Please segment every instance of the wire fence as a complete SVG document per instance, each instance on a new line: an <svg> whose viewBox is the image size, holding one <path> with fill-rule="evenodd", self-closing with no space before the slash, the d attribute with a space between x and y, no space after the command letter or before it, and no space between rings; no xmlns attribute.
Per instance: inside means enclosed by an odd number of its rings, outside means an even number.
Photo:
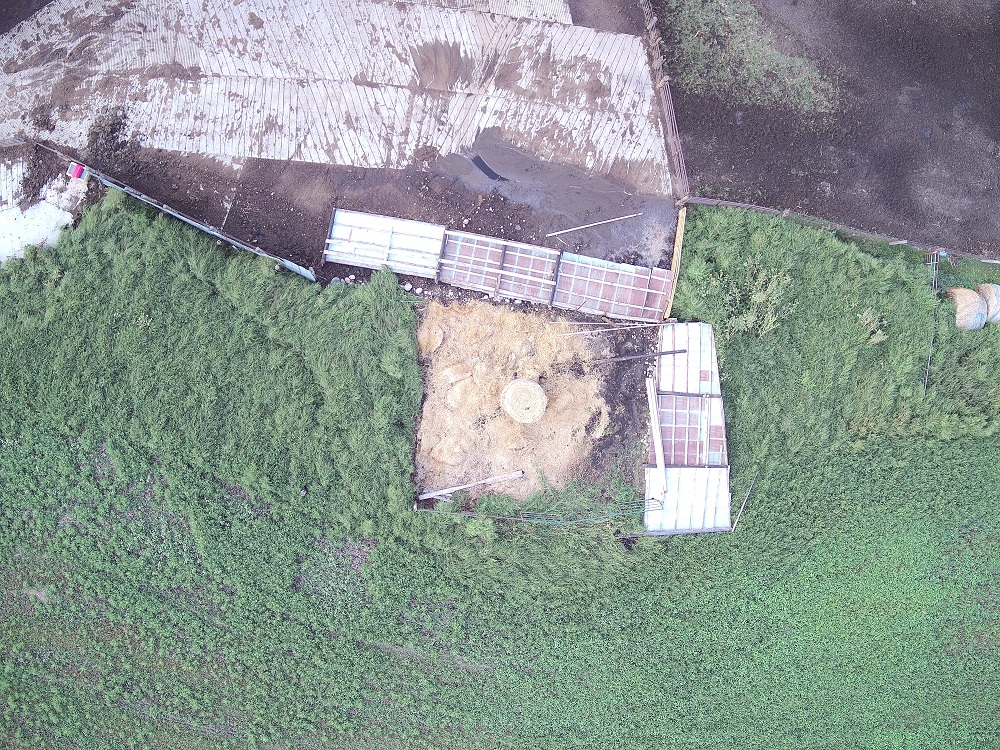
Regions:
<svg viewBox="0 0 1000 750"><path fill-rule="evenodd" d="M588 524L630 516L642 515L649 510L661 509L663 503L654 499L633 501L619 501L603 507L573 512L542 512L520 509L513 511L508 515L491 514L462 510L445 510L432 507L420 507L415 503L413 508L415 512L433 513L463 517L520 522L539 525L558 526L571 526Z"/></svg>
<svg viewBox="0 0 1000 750"><path fill-rule="evenodd" d="M269 253L256 246L249 245L231 236L224 233L220 229L201 222L154 199L118 180L88 166L86 171L105 186L115 188L144 203L234 247L242 249L280 264L289 270L315 283L316 277L313 269L303 267L289 260ZM48 151L67 162L76 162L73 158L55 149L22 136L14 136L19 142Z"/></svg>
<svg viewBox="0 0 1000 750"><path fill-rule="evenodd" d="M697 205L720 206L744 209L772 215L793 221L801 225L838 233L854 239L885 242L890 245L897 246L906 245L926 252L944 252L954 254L953 250L938 245L919 242L871 232L787 209L780 210L747 203L695 196L688 196L681 201L682 205Z"/></svg>
<svg viewBox="0 0 1000 750"><path fill-rule="evenodd" d="M645 40L650 60L653 82L659 98L664 123L668 160L673 173L671 177L671 184L675 198L679 201L685 199L690 194L690 183L683 154L679 128L677 124L668 78L663 69L665 61L661 47L662 38L658 30L657 21L650 0L638 0L643 13L645 25Z"/></svg>

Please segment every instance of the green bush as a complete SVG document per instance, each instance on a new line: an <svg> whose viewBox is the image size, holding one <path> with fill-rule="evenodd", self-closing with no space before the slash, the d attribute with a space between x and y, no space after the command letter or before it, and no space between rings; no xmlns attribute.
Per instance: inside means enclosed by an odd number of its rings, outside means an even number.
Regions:
<svg viewBox="0 0 1000 750"><path fill-rule="evenodd" d="M658 0L655 6L664 38L662 49L671 80L684 92L725 98L734 103L787 109L805 114L823 114L835 111L838 105L837 89L822 73L814 61L785 54L777 50L774 38L757 9L750 3L737 0Z"/></svg>

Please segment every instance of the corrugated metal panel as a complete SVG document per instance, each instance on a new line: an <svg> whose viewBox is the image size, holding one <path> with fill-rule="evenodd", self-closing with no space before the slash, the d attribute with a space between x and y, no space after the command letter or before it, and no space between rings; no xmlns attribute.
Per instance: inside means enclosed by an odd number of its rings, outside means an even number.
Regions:
<svg viewBox="0 0 1000 750"><path fill-rule="evenodd" d="M721 395L714 333L710 324L695 322L674 324L661 327L660 340L660 351L686 350L685 353L662 358L657 362L658 380L658 391L662 393L701 395Z"/></svg>
<svg viewBox="0 0 1000 750"><path fill-rule="evenodd" d="M675 355L659 357L656 366L656 413L651 415L651 428L659 431L663 448L664 469L650 465L646 471L646 497L657 502L648 506L645 519L647 531L653 534L687 533L726 530L730 528L730 488L724 412L714 334L710 325L703 323L677 323L662 326L659 341L660 351L687 350ZM657 460L651 449L650 464ZM662 509L651 507L662 502Z"/></svg>
<svg viewBox="0 0 1000 750"><path fill-rule="evenodd" d="M572 24L570 9L567 3L562 0L404 0L409 3L436 6L453 9L472 10L517 18L522 18L556 22L564 24Z"/></svg>
<svg viewBox="0 0 1000 750"><path fill-rule="evenodd" d="M443 226L358 212L336 209L324 256L327 261L376 269L387 267L398 273L432 278L436 276L446 230Z"/></svg>
<svg viewBox="0 0 1000 750"><path fill-rule="evenodd" d="M665 269L634 266L565 252L560 261L557 290L551 304L558 308L621 319L658 322L663 319L673 281L673 273Z"/></svg>
<svg viewBox="0 0 1000 750"><path fill-rule="evenodd" d="M728 466L723 405L721 397L697 396L681 396L669 394L658 394L659 422L666 464L681 466ZM650 462L654 462L655 456L650 452Z"/></svg>
<svg viewBox="0 0 1000 750"><path fill-rule="evenodd" d="M464 288L488 293L493 296L497 296L505 258L504 243L498 240L460 232L447 232L437 280Z"/></svg>
<svg viewBox="0 0 1000 750"><path fill-rule="evenodd" d="M447 231L440 226L337 209L324 255L328 261L371 268L388 267L400 273L436 279L441 282L501 297L629 320L660 322L673 283L672 272L662 269L640 267L565 253L549 248L456 231Z"/></svg>
<svg viewBox="0 0 1000 750"><path fill-rule="evenodd" d="M559 252L552 249L461 232L447 231L438 277L439 281L464 288L486 292L490 295L547 304L551 301Z"/></svg>
<svg viewBox="0 0 1000 750"><path fill-rule="evenodd" d="M517 146L549 159L620 178L644 192L667 195L672 190L657 97L643 44L638 37L484 12L568 17L558 0L441 0L441 5L473 5L478 11L366 0L247 0L236 5L220 0L177 0L167 14L155 0L135 0L123 11L115 0L54 0L48 7L10 32L0 45L0 68L7 70L0 88L0 133L21 132L83 149L97 113L121 107L129 113L124 136L138 135L147 147L241 158L289 159L370 167L405 168L430 146L449 154L470 146L484 129L494 127ZM20 118L36 106L52 108L52 133ZM22 68L22 47L36 45L39 38L51 49L45 60ZM53 87L68 76L79 82L77 96L61 96ZM247 22L250 12L267 21L260 29ZM88 38L88 54L74 54L81 38Z"/></svg>
<svg viewBox="0 0 1000 750"><path fill-rule="evenodd" d="M556 282L555 277L560 252L548 248L519 244L507 246L504 262L504 272L500 281L499 292L501 296L543 304L550 304Z"/></svg>
<svg viewBox="0 0 1000 750"><path fill-rule="evenodd" d="M25 172L25 164L21 159L9 164L0 163L0 209L18 205L22 195L22 185Z"/></svg>
<svg viewBox="0 0 1000 750"><path fill-rule="evenodd" d="M728 467L706 468L674 467L662 472L655 467L646 467L646 496L656 502L648 502L644 515L645 527L649 534L668 534L728 531L731 527L731 496L729 484L729 471Z"/></svg>

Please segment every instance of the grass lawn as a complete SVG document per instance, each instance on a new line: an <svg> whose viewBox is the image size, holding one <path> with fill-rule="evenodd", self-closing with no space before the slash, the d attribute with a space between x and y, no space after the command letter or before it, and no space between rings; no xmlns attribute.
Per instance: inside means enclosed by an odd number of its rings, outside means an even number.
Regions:
<svg viewBox="0 0 1000 750"><path fill-rule="evenodd" d="M630 551L614 538L615 520L584 529L510 525L411 512L412 435L421 397L412 305L387 273L364 286L321 289L249 256L222 254L212 242L113 193L49 250L3 266L0 275L0 736L13 748L788 748L991 748L997 740L1000 555L998 446L1000 327L965 335L954 328L951 308L931 295L925 268L888 246L861 248L772 218L722 209L696 209L690 217L675 312L717 326L737 504L757 476L747 511L736 533L641 541ZM965 282L986 278L990 269L966 263L952 274ZM936 347L925 394L923 381L932 332Z"/></svg>

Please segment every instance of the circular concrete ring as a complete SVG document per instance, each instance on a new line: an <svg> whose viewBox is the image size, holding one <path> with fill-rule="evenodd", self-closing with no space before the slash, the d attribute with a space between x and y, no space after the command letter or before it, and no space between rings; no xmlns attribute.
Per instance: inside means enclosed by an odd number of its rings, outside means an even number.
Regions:
<svg viewBox="0 0 1000 750"><path fill-rule="evenodd" d="M514 379L504 389L501 396L501 405L503 409L513 420L525 424L534 424L541 420L547 405L547 397L541 386L535 381L523 379Z"/></svg>

